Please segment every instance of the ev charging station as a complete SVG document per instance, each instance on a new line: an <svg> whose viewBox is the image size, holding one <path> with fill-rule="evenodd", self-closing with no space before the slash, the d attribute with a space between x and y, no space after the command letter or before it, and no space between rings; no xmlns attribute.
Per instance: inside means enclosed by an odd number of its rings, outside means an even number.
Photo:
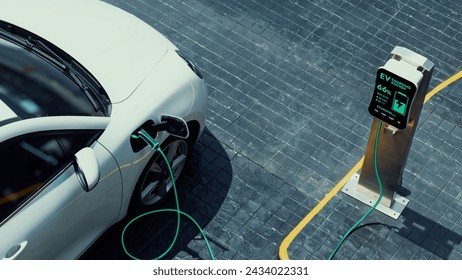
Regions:
<svg viewBox="0 0 462 280"><path fill-rule="evenodd" d="M376 82L371 102L369 108L369 112L374 118L362 168L359 174L354 174L345 185L341 191L371 206L378 200L380 189L374 167L374 162L376 159L383 188L383 196L381 202L377 205L376 209L393 218L397 219L408 204L409 200L397 194L397 189L402 183L402 176L427 91L434 67L432 62L426 58L408 49L401 47L395 47L391 53L389 60L377 72ZM377 133L379 133L377 153L375 156L374 151ZM379 121L384 121L379 132Z"/></svg>

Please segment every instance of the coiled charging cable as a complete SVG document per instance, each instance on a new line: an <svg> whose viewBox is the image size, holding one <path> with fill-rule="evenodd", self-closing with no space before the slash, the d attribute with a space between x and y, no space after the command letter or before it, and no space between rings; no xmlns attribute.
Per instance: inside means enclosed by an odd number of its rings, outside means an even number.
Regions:
<svg viewBox="0 0 462 280"><path fill-rule="evenodd" d="M162 209L150 211L140 215L131 220L124 228L121 236L122 246L125 253L130 257L135 260L140 260L128 252L126 248L124 238L125 232L130 225L137 220L148 215L159 213L170 212L177 213L177 226L175 232L174 237L168 248L160 255L153 260L160 260L171 251L177 240L179 234L180 226L180 221L181 215L186 217L193 222L200 232L203 237L212 260L215 260L215 257L209 242L205 233L201 227L193 217L184 212L180 210L178 195L174 176L172 168L166 156L160 147L160 143L150 136L145 130L141 129L137 134L133 134L132 138L144 140L152 149L160 153L165 161L168 168L172 183L176 205L176 209Z"/></svg>
<svg viewBox="0 0 462 280"><path fill-rule="evenodd" d="M378 199L375 203L363 217L358 220L347 232L338 243L330 255L328 259L332 260L335 255L348 236L371 214L376 208L380 202L383 196L383 188L379 173L377 156L378 152L379 137L380 135L382 124L382 120L379 120L376 137L374 147L374 163L375 173L379 186L380 193Z"/></svg>

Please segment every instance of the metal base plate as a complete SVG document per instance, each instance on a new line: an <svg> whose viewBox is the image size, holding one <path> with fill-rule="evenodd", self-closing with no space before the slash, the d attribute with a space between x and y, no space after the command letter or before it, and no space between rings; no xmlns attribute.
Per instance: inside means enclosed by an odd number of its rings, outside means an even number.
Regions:
<svg viewBox="0 0 462 280"><path fill-rule="evenodd" d="M359 174L355 173L349 180L342 189L342 192L372 207L376 202L378 198L372 198L357 190L358 188ZM409 202L409 200L403 197L396 194L390 208L382 204L378 204L376 208L379 211L394 219L398 219L402 212L405 208Z"/></svg>

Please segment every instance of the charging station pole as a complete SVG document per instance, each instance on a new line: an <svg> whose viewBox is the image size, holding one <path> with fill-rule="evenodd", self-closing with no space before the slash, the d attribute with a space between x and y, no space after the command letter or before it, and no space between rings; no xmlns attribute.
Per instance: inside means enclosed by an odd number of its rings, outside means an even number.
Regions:
<svg viewBox="0 0 462 280"><path fill-rule="evenodd" d="M402 176L427 91L434 67L433 63L426 58L412 51L402 47L395 47L391 53L390 58L383 67L378 68L377 78L371 103L368 110L374 117L363 165L360 174L353 175L341 191L369 205L373 205L379 197L379 187L374 168L374 148L379 120L384 122L380 131L377 155L377 162L383 188L383 196L381 202L376 209L393 218L397 219L406 206L409 200L396 194L397 189L402 183Z"/></svg>

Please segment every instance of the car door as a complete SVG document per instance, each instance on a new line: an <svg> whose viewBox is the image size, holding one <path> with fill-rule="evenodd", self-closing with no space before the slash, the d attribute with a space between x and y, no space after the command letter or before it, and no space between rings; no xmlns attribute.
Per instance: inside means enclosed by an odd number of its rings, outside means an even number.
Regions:
<svg viewBox="0 0 462 280"><path fill-rule="evenodd" d="M42 133L32 133L15 137L0 144L0 259L68 259L77 257L106 229L115 222L119 214L122 192L121 176L116 162L111 154L94 139L102 132L97 130L73 130L71 131L50 131ZM85 191L76 173L74 154L90 144L98 162L100 177L97 185L89 191Z"/></svg>

